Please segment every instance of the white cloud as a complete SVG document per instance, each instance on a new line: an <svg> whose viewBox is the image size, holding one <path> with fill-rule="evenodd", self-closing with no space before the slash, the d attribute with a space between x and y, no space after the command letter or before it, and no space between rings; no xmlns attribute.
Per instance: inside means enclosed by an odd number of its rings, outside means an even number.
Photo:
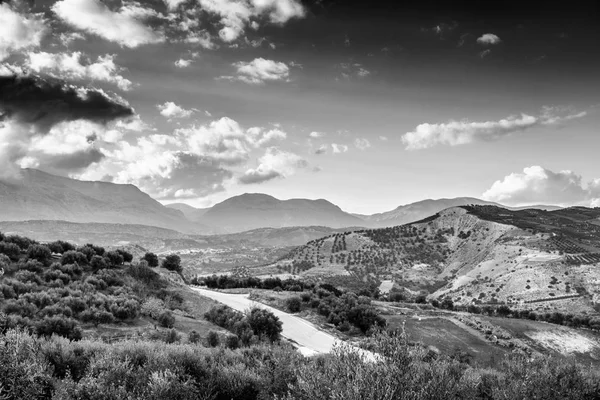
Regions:
<svg viewBox="0 0 600 400"><path fill-rule="evenodd" d="M99 36L107 40L127 47L134 48L145 44L156 43L165 41L163 35L155 31L141 21L157 14L154 10L142 7L135 3L127 4L117 11L113 11L104 4L98 0L60 0L52 6L52 9L61 20L76 28Z"/></svg>
<svg viewBox="0 0 600 400"><path fill-rule="evenodd" d="M268 81L289 81L289 68L285 63L261 58L257 58L250 62L239 62L232 64L237 70L237 76L222 76L221 79L238 80L250 84L263 84Z"/></svg>
<svg viewBox="0 0 600 400"><path fill-rule="evenodd" d="M95 62L82 62L82 55L80 52L66 53L56 53L38 52L28 54L27 67L36 72L41 73L46 73L54 77L62 79L89 79L93 81L102 81L115 84L122 90L129 91L133 85L131 81L118 74L122 69L114 63L114 55L99 56Z"/></svg>
<svg viewBox="0 0 600 400"><path fill-rule="evenodd" d="M483 59L484 58L488 56L490 53L491 55L491 50L489 49L485 49L487 50L484 50L479 53L479 57Z"/></svg>
<svg viewBox="0 0 600 400"><path fill-rule="evenodd" d="M341 63L336 65L337 68L341 69L341 77L344 79L349 79L353 77L361 78L365 78L371 75L371 71L365 68L362 64L358 63ZM336 80L340 80L337 77Z"/></svg>
<svg viewBox="0 0 600 400"><path fill-rule="evenodd" d="M497 35L490 33L486 33L481 36L477 39L477 43L484 45L493 45L498 44L502 41L501 40Z"/></svg>
<svg viewBox="0 0 600 400"><path fill-rule="evenodd" d="M293 153L280 150L274 147L270 147L266 151L264 155L260 158L258 167L254 169L249 169L237 180L243 184L251 184L260 183L280 177L284 178L294 174L297 169L306 167L308 165L306 161L299 156Z"/></svg>
<svg viewBox="0 0 600 400"><path fill-rule="evenodd" d="M192 110L187 110L179 106L173 102L168 101L163 104L157 106L160 112L160 114L166 118L172 119L175 118L184 118L188 117L192 114Z"/></svg>
<svg viewBox="0 0 600 400"><path fill-rule="evenodd" d="M221 17L220 22L223 26L219 32L220 38L226 42L231 42L237 39L243 34L246 27L249 26L253 29L257 28L258 22L251 20L265 16L273 23L281 25L293 18L299 18L305 15L304 7L296 0L245 0L241 1L227 0L198 0L203 10L217 15Z"/></svg>
<svg viewBox="0 0 600 400"><path fill-rule="evenodd" d="M174 63L177 67L181 68L185 68L191 65L192 61L192 60L183 59L179 59Z"/></svg>
<svg viewBox="0 0 600 400"><path fill-rule="evenodd" d="M287 134L283 131L279 129L264 130L264 128L254 127L247 130L247 139L253 147L261 147L274 141L279 140L283 140L287 138Z"/></svg>
<svg viewBox="0 0 600 400"><path fill-rule="evenodd" d="M356 138L354 142L355 147L359 149L360 150L366 150L366 149L371 147L371 144L369 140L365 138Z"/></svg>
<svg viewBox="0 0 600 400"><path fill-rule="evenodd" d="M320 138L324 136L325 134L321 132L314 131L309 134L310 139L311 138Z"/></svg>
<svg viewBox="0 0 600 400"><path fill-rule="evenodd" d="M539 166L525 167L522 173L513 173L494 183L482 196L486 200L499 202L511 205L522 205L549 204L566 206L573 205L587 205L600 204L600 179L595 179L586 185L582 184L582 177L574 172L569 170L554 172Z"/></svg>
<svg viewBox="0 0 600 400"><path fill-rule="evenodd" d="M388 141L388 137L384 136L379 136L379 139L382 141Z"/></svg>
<svg viewBox="0 0 600 400"><path fill-rule="evenodd" d="M347 145L341 144L332 143L331 145L332 147L332 152L335 154L343 153L347 152L349 148Z"/></svg>
<svg viewBox="0 0 600 400"><path fill-rule="evenodd" d="M555 113L556 109L552 108L545 108L543 114L539 116L532 116L524 114L517 116L512 116L496 121L474 122L467 120L456 121L452 120L447 123L434 124L424 123L417 126L414 131L408 132L401 137L408 150L424 149L440 144L453 146L466 144L476 141L492 141L516 132L524 131L537 126L552 125L585 116L585 112L560 116Z"/></svg>
<svg viewBox="0 0 600 400"><path fill-rule="evenodd" d="M24 16L15 11L5 2L0 5L0 62L4 59L11 53L18 50L39 46L47 30L43 19L37 15L32 15Z"/></svg>

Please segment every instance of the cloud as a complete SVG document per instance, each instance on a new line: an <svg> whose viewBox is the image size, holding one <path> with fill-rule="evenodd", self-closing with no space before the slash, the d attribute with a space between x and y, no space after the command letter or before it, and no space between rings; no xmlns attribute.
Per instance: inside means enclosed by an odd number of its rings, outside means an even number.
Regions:
<svg viewBox="0 0 600 400"><path fill-rule="evenodd" d="M188 117L192 114L192 110L187 110L177 105L173 102L165 102L164 104L156 106L159 110L161 115L169 119L178 118L184 118Z"/></svg>
<svg viewBox="0 0 600 400"><path fill-rule="evenodd" d="M192 61L192 60L183 59L179 59L174 63L177 67L181 68L185 68L191 65Z"/></svg>
<svg viewBox="0 0 600 400"><path fill-rule="evenodd" d="M4 60L9 54L15 51L39 46L47 30L44 19L37 15L32 15L24 16L15 11L5 2L0 5L0 61Z"/></svg>
<svg viewBox="0 0 600 400"><path fill-rule="evenodd" d="M168 10L170 11L174 11L175 10L180 6L188 1L189 0L164 0L165 5L166 5Z"/></svg>
<svg viewBox="0 0 600 400"><path fill-rule="evenodd" d="M254 127L247 130L247 139L252 146L256 148L261 147L274 141L287 139L287 134L283 131L279 129L266 130L258 127Z"/></svg>
<svg viewBox="0 0 600 400"><path fill-rule="evenodd" d="M478 38L477 39L477 43L484 45L495 45L501 43L501 39L496 35L491 33L487 33L485 34L484 34Z"/></svg>
<svg viewBox="0 0 600 400"><path fill-rule="evenodd" d="M321 145L320 147L315 150L315 154L318 155L325 154L327 152L328 146L324 145Z"/></svg>
<svg viewBox="0 0 600 400"><path fill-rule="evenodd" d="M353 77L361 78L365 78L371 75L371 71L363 67L363 65L359 63L339 63L336 67L342 70L341 75L342 79L349 79Z"/></svg>
<svg viewBox="0 0 600 400"><path fill-rule="evenodd" d="M143 21L157 14L154 10L142 7L136 3L125 4L117 11L113 11L104 4L98 0L60 0L53 5L52 9L59 18L68 24L76 28L101 37L109 41L117 43L122 46L133 48L147 44L163 42L165 39L163 35L143 23Z"/></svg>
<svg viewBox="0 0 600 400"><path fill-rule="evenodd" d="M324 136L325 134L321 132L314 131L309 134L310 139L311 138L320 138Z"/></svg>
<svg viewBox="0 0 600 400"><path fill-rule="evenodd" d="M97 89L87 89L64 85L60 81L46 80L31 76L0 76L0 109L6 117L36 127L40 132L45 132L51 127L59 122L83 119L102 124L121 118L134 115L132 108L121 99L112 98L102 91Z"/></svg>
<svg viewBox="0 0 600 400"><path fill-rule="evenodd" d="M366 150L366 149L371 147L371 144L369 140L365 138L356 138L354 142L355 147L359 149L360 150Z"/></svg>
<svg viewBox="0 0 600 400"><path fill-rule="evenodd" d="M55 78L68 79L76 79L80 80L87 79L94 81L102 81L112 83L116 85L122 90L126 91L130 90L133 85L131 81L118 74L122 69L114 63L114 55L99 56L96 62L92 63L89 61L82 63L82 52L62 53L33 52L28 54L28 59L26 64L29 69L38 73L45 73Z"/></svg>
<svg viewBox="0 0 600 400"><path fill-rule="evenodd" d="M223 27L219 30L219 35L222 40L226 42L231 42L235 40L243 34L246 27L250 25L253 29L257 29L258 23L252 19L267 17L270 22L276 24L281 25L294 18L302 18L305 14L305 9L298 0L244 0L240 1L226 0L198 0L203 10L217 15L221 17L220 23Z"/></svg>
<svg viewBox="0 0 600 400"><path fill-rule="evenodd" d="M101 90L80 88L73 86L67 86L60 82L51 80L45 80L30 76L16 75L10 76L2 74L0 81L0 178L14 178L18 176L17 163L31 152L36 152L35 141L54 135L64 124L79 121L87 121L92 124L102 127L109 122L134 115L133 109L122 100L111 98ZM90 132L77 130L76 134L79 138L79 143L86 143L84 147L72 148L73 152L89 148L86 138ZM61 148L52 144L45 147L41 153L55 152ZM87 153L94 158L98 159L97 154ZM58 163L57 166L66 165Z"/></svg>
<svg viewBox="0 0 600 400"><path fill-rule="evenodd" d="M546 204L569 206L570 205L587 205L600 204L600 179L593 180L584 185L581 176L572 171L567 170L555 172L540 166L531 166L523 169L523 173L512 173L495 182L482 196L485 200L500 202L511 205L523 205Z"/></svg>
<svg viewBox="0 0 600 400"><path fill-rule="evenodd" d="M294 174L297 169L306 167L308 165L306 161L297 155L293 153L280 150L275 147L271 147L266 150L264 155L260 158L258 167L254 169L248 169L243 175L238 178L238 182L244 184L252 184L265 182L277 178L284 178Z"/></svg>
<svg viewBox="0 0 600 400"><path fill-rule="evenodd" d="M263 84L269 81L289 81L289 68L285 63L261 58L257 58L250 62L239 62L232 64L237 70L237 76L222 76L221 79L238 80L250 84Z"/></svg>
<svg viewBox="0 0 600 400"><path fill-rule="evenodd" d="M491 55L491 50L489 49L485 49L487 50L484 50L479 53L479 57L483 59L484 58L488 56L490 53Z"/></svg>
<svg viewBox="0 0 600 400"><path fill-rule="evenodd" d="M349 148L347 145L333 143L331 144L332 150L332 152L335 154L343 153L347 152Z"/></svg>
<svg viewBox="0 0 600 400"><path fill-rule="evenodd" d="M525 114L518 116L512 116L496 121L474 122L467 120L456 121L452 120L446 123L435 124L425 123L418 125L415 130L404 134L402 140L408 150L415 150L428 148L440 144L453 146L466 144L478 141L493 141L517 132L521 132L539 126L548 126L586 116L585 112L567 114L562 116L557 114L558 108L545 108L541 116L533 116Z"/></svg>
<svg viewBox="0 0 600 400"><path fill-rule="evenodd" d="M379 136L379 139L382 141L388 141L388 137L384 136Z"/></svg>

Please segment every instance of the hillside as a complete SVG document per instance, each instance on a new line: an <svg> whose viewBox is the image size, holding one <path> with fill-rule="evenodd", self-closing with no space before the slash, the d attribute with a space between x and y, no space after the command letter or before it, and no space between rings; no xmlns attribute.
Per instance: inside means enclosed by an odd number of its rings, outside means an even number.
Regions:
<svg viewBox="0 0 600 400"><path fill-rule="evenodd" d="M415 222L448 208L469 205L486 205L499 206L515 210L531 209L534 208L546 210L553 210L560 209L560 207L543 205L537 205L513 208L502 206L498 204L471 197L461 197L457 198L428 199L405 205L402 205L391 211L387 212L370 215L363 215L353 214L366 221L368 226L374 228L390 227Z"/></svg>
<svg viewBox="0 0 600 400"><path fill-rule="evenodd" d="M336 228L361 226L364 221L343 211L337 206L323 199L316 200L300 199L280 200L264 194L246 194L235 196L215 205L205 212L199 222L212 227L219 227L225 232L232 233L267 227L274 228L301 226L324 226Z"/></svg>
<svg viewBox="0 0 600 400"><path fill-rule="evenodd" d="M540 310L558 309L568 311L594 313L600 301L600 272L597 267L600 260L600 209L572 208L553 211L532 210L512 211L492 206L475 206L450 208L416 223L390 228L353 231L329 235L297 248L273 266L273 270L295 272L304 276L353 275L365 281L379 282L385 280L392 280L396 287L413 291L426 290L431 298L448 297L458 304L493 304L506 303L514 306ZM302 271L294 270L291 265L306 261Z"/></svg>
<svg viewBox="0 0 600 400"><path fill-rule="evenodd" d="M149 225L183 231L196 231L196 226L186 219L182 212L165 207L133 185L125 185L102 182L82 181L53 175L32 169L23 169L21 180L14 182L0 182L0 220L7 221L40 220L61 220L73 222L93 222Z"/></svg>

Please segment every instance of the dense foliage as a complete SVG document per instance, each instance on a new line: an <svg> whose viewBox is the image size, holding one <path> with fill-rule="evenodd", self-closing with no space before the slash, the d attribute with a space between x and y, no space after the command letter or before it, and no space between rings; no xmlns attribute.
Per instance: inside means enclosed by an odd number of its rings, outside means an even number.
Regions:
<svg viewBox="0 0 600 400"><path fill-rule="evenodd" d="M230 331L246 346L257 343L261 341L275 342L279 340L282 329L282 324L277 317L267 310L255 308L245 314L234 310L226 306L219 306L211 309L205 314L205 318L209 321Z"/></svg>
<svg viewBox="0 0 600 400"><path fill-rule="evenodd" d="M54 334L77 340L82 336L81 323L95 326L122 321L130 321L138 317L143 306L150 298L161 302L168 299L170 303L177 303L177 296L166 289L166 283L144 261L132 264L133 257L129 252L119 249L112 251L90 244L78 247L66 242L58 241L43 245L24 237L0 235L0 266L5 273L0 279L0 297L2 310L6 315L5 327L19 327L36 334L46 336ZM164 326L173 325L160 322ZM162 311L168 308L163 304ZM159 315L151 316L158 320Z"/></svg>
<svg viewBox="0 0 600 400"><path fill-rule="evenodd" d="M600 373L569 361L540 357L511 356L500 362L495 369L483 369L462 363L458 360L434 355L420 346L409 346L403 336L378 334L367 343L371 350L380 354L379 361L370 362L348 349L339 348L330 355L305 358L288 346L262 344L236 350L229 350L217 344L215 348L207 348L194 344L172 344L132 341L109 344L91 341L69 342L60 338L37 338L21 331L10 330L0 336L0 388L4 399L92 399L96 400L123 399L137 400L146 399L211 399L216 400L245 399L307 399L387 400L398 399L424 400L445 399L597 399L600 395Z"/></svg>

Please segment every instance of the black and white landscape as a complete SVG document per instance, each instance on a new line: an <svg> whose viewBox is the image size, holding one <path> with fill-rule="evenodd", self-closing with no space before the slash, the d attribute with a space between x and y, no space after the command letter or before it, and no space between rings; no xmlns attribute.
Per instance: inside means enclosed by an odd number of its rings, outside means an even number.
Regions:
<svg viewBox="0 0 600 400"><path fill-rule="evenodd" d="M597 153L600 143L600 6L594 2L364 2L342 0L0 0L0 399L600 399L600 174Z"/></svg>

